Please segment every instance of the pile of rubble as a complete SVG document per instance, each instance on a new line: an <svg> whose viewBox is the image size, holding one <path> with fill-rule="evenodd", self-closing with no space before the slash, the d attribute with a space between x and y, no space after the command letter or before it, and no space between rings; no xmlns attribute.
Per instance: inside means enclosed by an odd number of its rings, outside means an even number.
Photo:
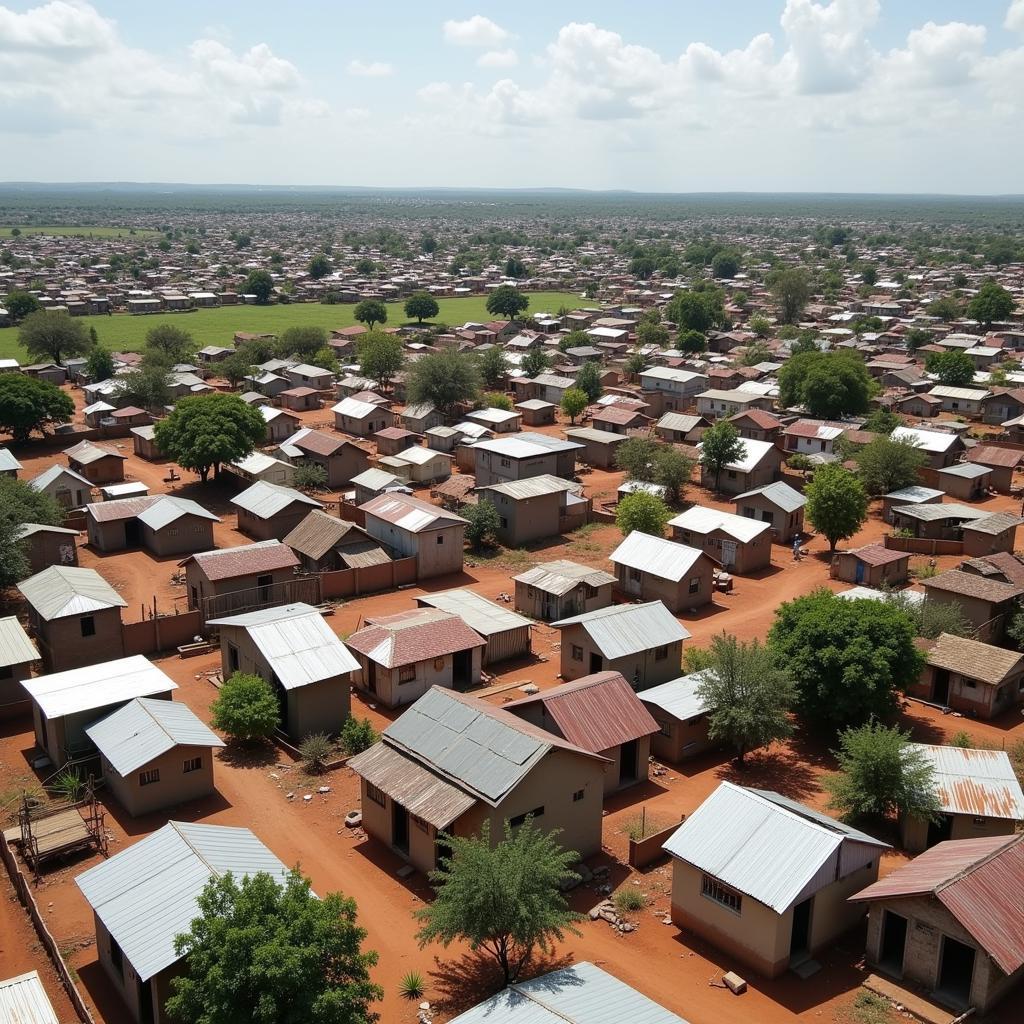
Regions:
<svg viewBox="0 0 1024 1024"><path fill-rule="evenodd" d="M636 931L638 925L621 917L616 910L612 901L607 899L597 905L589 911L589 918L594 921L599 920L604 920L620 934Z"/></svg>

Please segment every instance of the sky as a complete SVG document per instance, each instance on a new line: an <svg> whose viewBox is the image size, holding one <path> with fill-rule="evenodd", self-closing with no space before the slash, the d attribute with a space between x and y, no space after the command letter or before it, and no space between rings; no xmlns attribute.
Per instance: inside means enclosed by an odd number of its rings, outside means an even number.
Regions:
<svg viewBox="0 0 1024 1024"><path fill-rule="evenodd" d="M609 0L490 3L330 0L219 2L215 0L61 0L32 4L0 0L0 181L137 181L393 187L563 187L661 192L781 191L994 194L1024 192L1024 0Z"/></svg>

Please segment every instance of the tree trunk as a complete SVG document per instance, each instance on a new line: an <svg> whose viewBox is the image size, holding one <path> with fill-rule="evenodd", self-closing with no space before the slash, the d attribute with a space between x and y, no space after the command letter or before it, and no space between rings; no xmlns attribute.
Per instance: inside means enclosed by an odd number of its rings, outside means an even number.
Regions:
<svg viewBox="0 0 1024 1024"><path fill-rule="evenodd" d="M206 466L204 467L200 467L198 471L200 476L201 482L206 484L210 467Z"/></svg>

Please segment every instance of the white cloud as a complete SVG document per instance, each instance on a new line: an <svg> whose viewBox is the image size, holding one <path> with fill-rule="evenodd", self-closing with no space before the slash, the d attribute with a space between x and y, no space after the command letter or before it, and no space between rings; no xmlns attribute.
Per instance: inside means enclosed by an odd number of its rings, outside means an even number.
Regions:
<svg viewBox="0 0 1024 1024"><path fill-rule="evenodd" d="M97 51L110 49L115 44L116 32L114 22L104 18L88 4L71 3L56 0L20 14L5 7L0 7L0 51L28 51L60 53L67 54L74 51Z"/></svg>
<svg viewBox="0 0 1024 1024"><path fill-rule="evenodd" d="M460 46L496 48L510 38L510 33L488 18L481 15L474 15L466 20L446 20L443 25L443 34L446 41Z"/></svg>
<svg viewBox="0 0 1024 1024"><path fill-rule="evenodd" d="M781 25L789 43L789 51L782 60L792 75L796 91L807 94L818 94L844 92L854 88L867 77L874 52L865 34L876 23L880 9L879 0L833 0L825 5L811 0L787 0L781 19Z"/></svg>
<svg viewBox="0 0 1024 1024"><path fill-rule="evenodd" d="M347 69L349 75L360 77L379 78L391 76L394 72L394 68L391 64L377 61L371 62L365 62L359 59L354 59L349 62Z"/></svg>
<svg viewBox="0 0 1024 1024"><path fill-rule="evenodd" d="M1012 0L1006 14L1004 22L1004 27L1011 31L1024 33L1024 0Z"/></svg>
<svg viewBox="0 0 1024 1024"><path fill-rule="evenodd" d="M518 53L514 49L508 48L500 50L490 50L480 55L476 62L478 66L486 68L507 68L516 66L519 62Z"/></svg>
<svg viewBox="0 0 1024 1024"><path fill-rule="evenodd" d="M987 34L984 26L954 22L938 25L929 21L919 29L912 30L908 35L906 49L892 51L880 65L881 73L894 76L893 86L948 86L964 83L972 76L981 57Z"/></svg>

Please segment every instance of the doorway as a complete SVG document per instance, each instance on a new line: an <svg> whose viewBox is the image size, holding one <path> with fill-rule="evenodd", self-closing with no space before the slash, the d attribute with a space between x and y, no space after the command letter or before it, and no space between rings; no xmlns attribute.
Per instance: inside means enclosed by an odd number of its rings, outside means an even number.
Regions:
<svg viewBox="0 0 1024 1024"><path fill-rule="evenodd" d="M272 673L271 684L277 698L279 711L279 728L284 734L289 734L289 708L288 693L281 683L276 673Z"/></svg>
<svg viewBox="0 0 1024 1024"><path fill-rule="evenodd" d="M965 1006L969 1003L975 956L975 949L944 935L942 945L941 963L937 991L947 998Z"/></svg>
<svg viewBox="0 0 1024 1024"><path fill-rule="evenodd" d="M259 590L259 601L264 602L269 601L271 596L271 588L273 577L269 575L261 575L257 577L256 583Z"/></svg>
<svg viewBox="0 0 1024 1024"><path fill-rule="evenodd" d="M140 1024L153 1024L154 1019L152 987L151 978L144 981L137 979L138 992L137 990L139 1013L139 1020Z"/></svg>
<svg viewBox="0 0 1024 1024"><path fill-rule="evenodd" d="M811 913L813 902L813 896L796 905L793 910L793 915L790 950L790 957L796 957L809 952Z"/></svg>
<svg viewBox="0 0 1024 1024"><path fill-rule="evenodd" d="M944 669L935 669L933 677L933 694L932 698L935 703L944 705L948 702L950 680L949 671Z"/></svg>
<svg viewBox="0 0 1024 1024"><path fill-rule="evenodd" d="M366 678L368 691L372 694L377 694L376 662L369 660L367 661Z"/></svg>
<svg viewBox="0 0 1024 1024"><path fill-rule="evenodd" d="M468 689L472 683L472 660L473 654L472 650L454 652L453 659L453 688L460 690Z"/></svg>
<svg viewBox="0 0 1024 1024"><path fill-rule="evenodd" d="M621 787L636 781L639 776L638 768L639 752L638 741L634 739L622 744L620 748L620 772L619 783Z"/></svg>
<svg viewBox="0 0 1024 1024"><path fill-rule="evenodd" d="M882 934L879 958L879 965L887 972L898 977L902 977L907 929L908 922L906 918L890 911L885 911L882 929Z"/></svg>
<svg viewBox="0 0 1024 1024"><path fill-rule="evenodd" d="M952 815L942 815L938 822L933 821L929 821L926 842L926 848L930 848L951 838L952 826Z"/></svg>
<svg viewBox="0 0 1024 1024"><path fill-rule="evenodd" d="M603 660L601 655L597 653L590 653L590 668L589 670L591 674L601 672L603 668Z"/></svg>
<svg viewBox="0 0 1024 1024"><path fill-rule="evenodd" d="M131 548L135 548L141 546L141 525L138 520L134 518L126 519L124 526L126 547Z"/></svg>
<svg viewBox="0 0 1024 1024"><path fill-rule="evenodd" d="M409 816L406 808L392 799L392 845L401 852L407 854L409 850Z"/></svg>
<svg viewBox="0 0 1024 1024"><path fill-rule="evenodd" d="M723 540L721 549L722 559L721 559L723 567L727 568L731 568L735 567L736 562L737 542L730 540Z"/></svg>

